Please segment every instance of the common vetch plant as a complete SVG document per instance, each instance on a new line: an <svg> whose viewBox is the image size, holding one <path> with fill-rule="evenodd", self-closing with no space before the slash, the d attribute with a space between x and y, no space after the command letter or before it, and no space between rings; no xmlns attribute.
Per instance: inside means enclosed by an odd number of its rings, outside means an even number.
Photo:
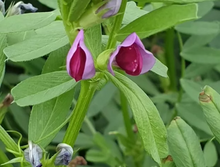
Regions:
<svg viewBox="0 0 220 167"><path fill-rule="evenodd" d="M37 8L30 3L19 2L12 3L6 11L4 2L0 0L0 69L2 89L11 93L0 104L0 139L3 143L6 151L0 151L0 163L9 167L19 165L23 167L40 167L67 166L74 167L88 164L94 166L127 167L148 167L152 166L169 167L214 166L217 162L216 158L208 158L208 150L217 156L213 140L219 141L219 111L218 104L219 94L209 86L195 91L198 86L191 80L202 79L205 70L198 70L201 64L205 64L204 60L192 58L199 49L205 52L213 39L219 34L215 25L200 21L212 8L214 4L203 0L137 0L133 1L119 0L49 0L40 2L56 10L48 12L36 12ZM12 84L8 78L12 78L6 70L11 67L21 68L25 73ZM193 114L192 112L181 112L186 110L188 103L198 111L199 118L190 119ZM14 113L14 122L18 122L18 127L9 131L5 130L14 126L6 117ZM198 29L204 26L212 27L212 31L206 35L204 30ZM161 38L165 44L164 49L156 44ZM216 61L206 60L210 64L216 64L215 68L219 70ZM174 41L178 43L179 50L175 49ZM181 57L175 56L174 51L180 53ZM22 116L13 110L21 110ZM194 69L192 73L187 72L188 68ZM187 74L196 78L187 79ZM212 48L213 53L217 53L216 49ZM202 130L206 134L199 135ZM25 13L26 10L35 13ZM13 111L6 115L8 110ZM193 36L186 36L182 34L188 34Z"/></svg>

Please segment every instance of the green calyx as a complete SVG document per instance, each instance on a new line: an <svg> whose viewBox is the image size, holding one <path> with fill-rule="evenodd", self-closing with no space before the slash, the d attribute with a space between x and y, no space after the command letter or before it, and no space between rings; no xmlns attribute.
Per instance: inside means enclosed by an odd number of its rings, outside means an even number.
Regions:
<svg viewBox="0 0 220 167"><path fill-rule="evenodd" d="M107 3L107 1L102 1L104 2L101 2L93 6L89 9L87 9L85 13L79 18L78 22L78 26L81 28L86 29L101 23L106 19L104 19L101 17L109 10L107 9L103 10L99 12L97 12L100 7Z"/></svg>
<svg viewBox="0 0 220 167"><path fill-rule="evenodd" d="M115 49L110 49L106 50L100 54L97 58L96 62L97 66L98 69L102 70L106 70L108 65L109 58L112 53L114 50Z"/></svg>

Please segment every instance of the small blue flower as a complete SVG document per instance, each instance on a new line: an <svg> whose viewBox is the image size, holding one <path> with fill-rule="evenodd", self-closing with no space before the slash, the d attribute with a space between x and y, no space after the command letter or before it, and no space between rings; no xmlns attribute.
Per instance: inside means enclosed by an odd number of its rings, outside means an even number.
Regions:
<svg viewBox="0 0 220 167"><path fill-rule="evenodd" d="M30 141L28 143L29 147L25 150L24 149L24 154L26 161L31 162L29 163L33 166L31 167L41 167L42 165L40 161L42 158L42 150L38 145L34 144Z"/></svg>
<svg viewBox="0 0 220 167"><path fill-rule="evenodd" d="M73 151L72 147L64 143L62 143L57 146L57 151L59 151L59 152L54 163L56 165L68 165L72 159Z"/></svg>
<svg viewBox="0 0 220 167"><path fill-rule="evenodd" d="M7 16L18 15L25 13L26 11L35 12L39 9L35 7L30 3L25 4L24 2L20 1L18 2L14 5L11 5L8 10Z"/></svg>
<svg viewBox="0 0 220 167"><path fill-rule="evenodd" d="M5 5L3 1L1 0L0 1L0 12L4 13L3 14L4 16L5 12Z"/></svg>

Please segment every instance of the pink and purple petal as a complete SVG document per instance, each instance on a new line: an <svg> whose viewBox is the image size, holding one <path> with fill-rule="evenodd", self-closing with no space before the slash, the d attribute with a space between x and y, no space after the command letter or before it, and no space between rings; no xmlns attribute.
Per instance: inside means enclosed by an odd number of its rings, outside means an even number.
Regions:
<svg viewBox="0 0 220 167"><path fill-rule="evenodd" d="M155 63L155 59L152 53L146 50L143 44L139 38L136 34L137 33L132 33L122 42L112 54L110 57L108 66L108 70L114 75L114 73L112 67L114 65L118 66L128 74L131 75L135 75L133 76L139 75L148 71L152 68Z"/></svg>
<svg viewBox="0 0 220 167"><path fill-rule="evenodd" d="M95 70L94 63L92 56L90 52L87 48L84 43L84 34L83 30L80 30L67 56L67 61L66 65L67 67L67 71L71 77L72 77L77 81L84 79L88 79L92 78L95 74Z"/></svg>

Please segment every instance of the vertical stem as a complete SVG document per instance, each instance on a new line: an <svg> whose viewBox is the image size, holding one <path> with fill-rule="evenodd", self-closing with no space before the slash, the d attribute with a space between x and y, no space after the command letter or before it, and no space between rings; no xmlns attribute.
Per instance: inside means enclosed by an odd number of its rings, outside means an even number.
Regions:
<svg viewBox="0 0 220 167"><path fill-rule="evenodd" d="M181 58L181 78L183 78L185 73L185 67L186 67L184 58L182 56ZM183 42L181 36L181 35L178 31L177 34L180 47L180 53L183 49ZM183 90L181 86L180 87L179 96L178 97L178 101L176 102L180 102L182 98Z"/></svg>
<svg viewBox="0 0 220 167"><path fill-rule="evenodd" d="M122 0L122 1L118 16L116 16L114 23L113 28L109 36L108 44L107 45L107 49L114 48L117 42L116 38L115 37L116 33L117 33L121 26L124 15L125 10L126 8L127 0Z"/></svg>
<svg viewBox="0 0 220 167"><path fill-rule="evenodd" d="M127 101L123 93L121 91L120 94L121 106L123 115L124 123L126 129L127 135L127 137L133 141L135 140L134 134L132 130L132 125L131 123L129 114L128 109Z"/></svg>
<svg viewBox="0 0 220 167"><path fill-rule="evenodd" d="M168 30L167 29L166 35L165 50L166 54L165 58L166 56L166 61L168 68L168 72L170 80L170 88L174 91L178 90L177 89L176 72L175 62L174 47L174 29L172 28Z"/></svg>
<svg viewBox="0 0 220 167"><path fill-rule="evenodd" d="M80 130L85 117L87 111L90 103L96 90L96 86L94 84L87 81L81 81L81 88L79 97L76 105L73 111L73 114L70 120L69 125L66 132L64 137L63 142L72 146L74 145L77 137Z"/></svg>
<svg viewBox="0 0 220 167"><path fill-rule="evenodd" d="M68 20L68 16L71 4L70 6L69 2L67 2L63 0L58 0L58 2L61 14L62 14L63 22L66 32L70 42L71 45L75 39L76 36L78 32L76 28L75 30L74 23L70 23Z"/></svg>

